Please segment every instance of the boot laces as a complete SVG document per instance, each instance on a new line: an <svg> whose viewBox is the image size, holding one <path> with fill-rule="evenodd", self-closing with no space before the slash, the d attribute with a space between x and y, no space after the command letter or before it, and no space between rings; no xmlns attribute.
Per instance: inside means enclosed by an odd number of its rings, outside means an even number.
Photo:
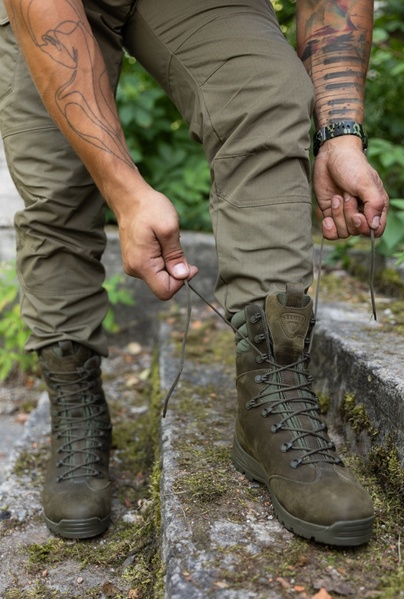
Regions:
<svg viewBox="0 0 404 599"><path fill-rule="evenodd" d="M106 409L105 402L99 403L102 397L94 392L94 369L80 369L70 372L47 371L47 375L50 385L59 393L54 401L57 409L52 427L52 431L61 444L58 448L59 459L57 466L64 471L58 478L58 482L74 478L91 477L103 477L102 472L98 469L103 462L100 452L104 450L111 427L109 419L105 419ZM65 380L66 375L72 376L72 380ZM78 377L73 379L74 374Z"/></svg>
<svg viewBox="0 0 404 599"><path fill-rule="evenodd" d="M293 363L283 366L277 364L268 358L264 360L270 368L265 374L255 376L255 381L265 387L247 402L246 409L256 408L269 403L260 413L264 418L275 417L276 421L270 428L272 434L282 431L290 432L291 440L281 445L281 451L286 453L291 450L297 450L304 454L300 458L291 460L290 465L293 469L303 464L323 462L337 464L343 462L330 452L335 450L335 444L327 436L327 428L321 417L317 396L311 388L312 378L304 366L310 361L309 354L305 354ZM288 383L283 380L283 373L294 379L294 384ZM305 428L302 422L310 422L310 428ZM295 396L290 392L296 392Z"/></svg>
<svg viewBox="0 0 404 599"><path fill-rule="evenodd" d="M311 389L312 380L309 373L301 369L293 370L303 363L310 360L310 351L313 338L312 334L310 335L308 351L303 358L292 364L282 367L270 361L268 356L260 351L257 347L217 310L215 306L206 299L189 281L184 281L187 294L187 311L178 369L175 377L165 397L163 405L163 417L166 416L169 400L179 381L184 367L186 346L192 312L192 306L191 291L195 293L216 315L238 335L245 340L258 355L261 362L265 361L269 363L273 369L272 373L273 377L272 385L276 379L276 375L287 369L302 377L304 381L293 387L287 385L288 391L300 389L306 391L309 396L303 398L309 407L302 409L305 414L310 412L311 418L317 420L319 424L319 429L309 431L296 429L293 444L310 435L318 438L320 444L318 448L310 449L304 448L306 452L305 458L318 453L323 454L326 443L328 451L334 449L334 444L326 437L319 433L326 431L326 425L315 415L320 413L317 396ZM375 242L374 231L370 230L371 252L369 278L369 287L372 310L372 317L377 321L374 288ZM322 237L318 263L317 285L315 295L312 325L316 322L322 266L324 243L324 237ZM286 391L286 386L277 382L278 389L270 393L272 394ZM341 460L326 454L327 461L335 463L341 462ZM271 408L285 405L284 400L279 398ZM298 401L302 403L302 396L300 395L295 398L288 398L288 402ZM303 458L292 462L295 468L302 463ZM283 418L282 425L286 421L291 419L292 415ZM258 312L257 317L262 316ZM282 414L286 413L282 408ZM297 411L293 410L293 416ZM261 399L265 396L260 394Z"/></svg>

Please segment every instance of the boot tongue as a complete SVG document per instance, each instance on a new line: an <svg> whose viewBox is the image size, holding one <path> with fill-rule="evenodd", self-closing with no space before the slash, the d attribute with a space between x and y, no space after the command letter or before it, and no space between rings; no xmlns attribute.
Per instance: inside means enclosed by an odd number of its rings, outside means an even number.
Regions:
<svg viewBox="0 0 404 599"><path fill-rule="evenodd" d="M267 296L265 308L267 321L272 340L272 348L275 361L277 364L284 365L290 364L296 361L304 350L305 340L308 332L312 310L312 302L309 296L305 295L302 288L294 286L287 286L286 292Z"/></svg>

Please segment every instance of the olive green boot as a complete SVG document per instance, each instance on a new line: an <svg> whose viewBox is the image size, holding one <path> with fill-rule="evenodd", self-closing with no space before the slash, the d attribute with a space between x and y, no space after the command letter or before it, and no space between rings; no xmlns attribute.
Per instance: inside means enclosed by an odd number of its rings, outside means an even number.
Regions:
<svg viewBox="0 0 404 599"><path fill-rule="evenodd" d="M267 296L265 309L251 304L233 317L232 323L240 333L236 336L237 352L237 368L238 414L233 452L235 467L249 478L265 483L271 494L274 511L278 518L289 530L308 539L334 545L358 545L366 542L371 538L374 515L371 497L356 480L335 452L335 448L328 435L326 426L321 417L317 398L311 388L311 378L308 367L311 330L314 324L312 300L298 288L289 286L286 292Z"/></svg>
<svg viewBox="0 0 404 599"><path fill-rule="evenodd" d="M103 533L109 525L111 508L111 487L108 474L109 456L111 440L111 426L109 414L101 383L100 357L88 348L70 341L62 341L42 349L39 353L43 376L46 382L51 405L52 432L51 437L52 452L46 476L43 494L43 504L46 523L53 532L67 538L89 538Z"/></svg>

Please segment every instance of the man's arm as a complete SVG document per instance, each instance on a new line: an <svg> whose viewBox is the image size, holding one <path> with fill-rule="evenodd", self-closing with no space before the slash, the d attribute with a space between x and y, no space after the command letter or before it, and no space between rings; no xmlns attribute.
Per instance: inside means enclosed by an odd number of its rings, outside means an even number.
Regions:
<svg viewBox="0 0 404 599"><path fill-rule="evenodd" d="M5 6L34 81L49 113L85 164L103 196L116 215L119 225L124 266L127 273L145 280L158 297L168 300L183 284L183 280L196 274L197 268L187 264L179 240L178 218L175 210L168 198L152 189L143 179L130 156L118 116L104 61L85 14L81 0L5 0Z"/></svg>
<svg viewBox="0 0 404 599"><path fill-rule="evenodd" d="M297 30L298 52L312 80L315 90L315 127L319 128L342 121L352 121L362 124L364 117L364 92L371 45L373 24L373 0L297 0ZM369 235L372 228L376 236L380 236L385 228L388 198L380 178L368 163L363 153L361 139L353 135L344 135L325 142L321 147L314 166L314 188L318 203L324 214L323 231L325 236L330 239L363 233Z"/></svg>

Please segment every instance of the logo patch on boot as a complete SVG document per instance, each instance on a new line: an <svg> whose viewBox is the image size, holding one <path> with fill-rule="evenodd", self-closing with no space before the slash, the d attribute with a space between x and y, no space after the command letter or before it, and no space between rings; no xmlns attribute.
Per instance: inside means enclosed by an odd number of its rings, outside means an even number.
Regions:
<svg viewBox="0 0 404 599"><path fill-rule="evenodd" d="M294 338L298 334L306 320L305 315L288 312L281 315L280 319L282 330L285 335L290 338Z"/></svg>

